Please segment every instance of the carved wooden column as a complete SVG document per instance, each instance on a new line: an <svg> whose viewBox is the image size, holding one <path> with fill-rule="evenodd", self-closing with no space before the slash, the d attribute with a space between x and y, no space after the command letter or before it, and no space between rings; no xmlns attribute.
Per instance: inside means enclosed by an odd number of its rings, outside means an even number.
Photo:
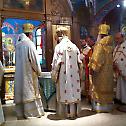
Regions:
<svg viewBox="0 0 126 126"><path fill-rule="evenodd" d="M2 14L3 2L3 0L1 0L0 5L0 27L2 27L2 21L3 23ZM3 58L2 49L2 32L0 32L0 58L1 62Z"/></svg>
<svg viewBox="0 0 126 126"><path fill-rule="evenodd" d="M73 17L72 30L72 34L71 32L72 36L72 41L76 44L79 49L81 49L80 36L80 29L79 31L80 27L79 29L79 23L76 17Z"/></svg>
<svg viewBox="0 0 126 126"><path fill-rule="evenodd" d="M47 71L50 71L51 69L51 65L53 54L52 50L53 46L53 45L52 41L53 43L52 35L52 24L50 12L51 12L51 1L49 0L45 0L45 18L47 31L46 32L46 53L45 51L46 59Z"/></svg>
<svg viewBox="0 0 126 126"><path fill-rule="evenodd" d="M52 32L52 25L51 18L50 20L48 16L46 22L47 32L46 45L46 59L49 59L47 60L46 61L48 71L52 70L51 69L51 66L53 54L53 45L52 41L53 43Z"/></svg>
<svg viewBox="0 0 126 126"><path fill-rule="evenodd" d="M3 63L3 54L2 41L2 30L0 33L0 59ZM0 13L0 28L2 28L2 24L4 19L3 18Z"/></svg>

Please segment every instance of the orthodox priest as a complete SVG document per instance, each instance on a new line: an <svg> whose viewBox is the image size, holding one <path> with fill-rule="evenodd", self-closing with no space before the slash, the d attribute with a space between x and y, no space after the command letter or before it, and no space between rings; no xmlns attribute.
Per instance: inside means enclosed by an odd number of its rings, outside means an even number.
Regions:
<svg viewBox="0 0 126 126"><path fill-rule="evenodd" d="M77 46L70 41L67 36L68 29L66 28L68 27L59 27L56 32L58 36L59 40L58 39L59 43L55 47L53 59L52 64L52 79L56 82L56 86L57 104L57 112L58 116L68 118L75 118L79 113L79 104L81 100L81 94L80 81L79 68L79 64L83 63L82 62L80 59L80 52Z"/></svg>
<svg viewBox="0 0 126 126"><path fill-rule="evenodd" d="M117 32L119 33L116 33L114 38L115 40L116 46L113 53L113 60L115 75L116 79L115 79L117 82L116 99L118 99L122 104L123 105L119 106L119 110L125 112L126 112L126 42L124 34L120 33L122 32Z"/></svg>
<svg viewBox="0 0 126 126"><path fill-rule="evenodd" d="M30 35L28 33L31 33L33 29L33 25L31 24L25 24L24 27L24 32L25 32L28 34L21 33L16 44L16 67L15 78L14 97L14 101L16 105L16 109L17 117L18 119L22 119L32 117L40 117L44 115L44 112L40 94L39 91L38 77L41 75L41 68L37 58L38 54L37 54L35 45L34 44L26 35Z"/></svg>
<svg viewBox="0 0 126 126"><path fill-rule="evenodd" d="M90 86L91 84L90 91L92 99L92 106L94 111L99 112L110 112L113 108L113 58L112 54L113 50L113 45L112 36L108 35L109 31L109 26L106 24L101 24L99 28L99 34L101 35L101 39L95 44L93 53L91 58L89 62L90 74L91 74L90 81Z"/></svg>

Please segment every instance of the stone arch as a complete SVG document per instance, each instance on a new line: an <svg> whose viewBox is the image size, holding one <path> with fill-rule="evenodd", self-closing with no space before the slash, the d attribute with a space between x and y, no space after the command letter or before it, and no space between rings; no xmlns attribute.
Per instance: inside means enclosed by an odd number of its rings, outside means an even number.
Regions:
<svg viewBox="0 0 126 126"><path fill-rule="evenodd" d="M108 2L99 10L98 11L94 17L94 24L99 24L102 20L111 10L115 8L115 6L119 3L123 1L117 0L112 0Z"/></svg>

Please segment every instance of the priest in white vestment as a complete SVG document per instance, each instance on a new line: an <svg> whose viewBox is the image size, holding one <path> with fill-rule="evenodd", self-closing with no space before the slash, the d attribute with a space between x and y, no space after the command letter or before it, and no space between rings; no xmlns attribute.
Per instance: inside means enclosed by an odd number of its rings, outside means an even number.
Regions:
<svg viewBox="0 0 126 126"><path fill-rule="evenodd" d="M81 64L82 63L80 59L80 52L77 46L70 41L66 35L67 33L67 28L63 27L61 27L57 29L57 34L59 38L59 44L57 44L55 48L54 53L52 64L52 73L53 77L54 75L58 76L51 79L53 79L55 78L56 85L57 105L57 114L60 116L67 118L72 118L78 116L79 112L79 104L81 100L81 94L80 81L79 68L79 64Z"/></svg>
<svg viewBox="0 0 126 126"><path fill-rule="evenodd" d="M43 105L42 103L40 94L39 89L39 85L38 78L41 74L41 68L37 58L38 56L34 43L23 33L19 35L19 38L16 44L16 65L15 78L14 97L14 101L16 105L16 108L17 118L20 119L32 117L40 117L44 115Z"/></svg>
<svg viewBox="0 0 126 126"><path fill-rule="evenodd" d="M115 41L117 45L114 50L113 55L114 68L117 82L116 98L122 102L122 103L126 104L126 40L124 40L124 37L122 33L116 33L115 37ZM125 109L124 111L126 111L126 106Z"/></svg>

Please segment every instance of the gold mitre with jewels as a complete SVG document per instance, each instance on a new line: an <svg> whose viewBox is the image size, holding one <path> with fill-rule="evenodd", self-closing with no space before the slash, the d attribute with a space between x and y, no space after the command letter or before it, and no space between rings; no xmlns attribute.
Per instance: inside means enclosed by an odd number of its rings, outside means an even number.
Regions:
<svg viewBox="0 0 126 126"><path fill-rule="evenodd" d="M68 33L68 28L64 26L61 26L57 28L56 31L56 32L58 36L67 35Z"/></svg>
<svg viewBox="0 0 126 126"><path fill-rule="evenodd" d="M34 27L34 25L30 23L25 23L27 24L23 24L23 29L24 33L31 33L33 31Z"/></svg>
<svg viewBox="0 0 126 126"><path fill-rule="evenodd" d="M110 26L106 24L102 24L100 25L99 26L99 33L97 34L101 34L108 35L110 28Z"/></svg>
<svg viewBox="0 0 126 126"><path fill-rule="evenodd" d="M57 28L56 31L68 31L68 28L63 26L61 26Z"/></svg>

